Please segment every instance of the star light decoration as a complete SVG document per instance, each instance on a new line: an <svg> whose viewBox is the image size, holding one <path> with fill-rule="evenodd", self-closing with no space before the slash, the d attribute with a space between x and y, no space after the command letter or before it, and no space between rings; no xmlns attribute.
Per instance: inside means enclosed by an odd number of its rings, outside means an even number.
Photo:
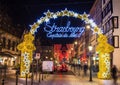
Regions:
<svg viewBox="0 0 120 85"><path fill-rule="evenodd" d="M36 29L40 27L38 26L44 22L49 22L51 18L52 19L57 19L55 18L65 16L78 18L84 21L85 21L86 24L90 23L88 24L90 24L92 28L90 29L94 32L92 33L96 33L101 34L102 32L100 28L98 28L94 21L91 19L89 19L89 15L90 16L88 13L87 15L85 11L83 14L81 14L71 11L67 10L67 8L63 9L65 10L55 12L55 13L49 11L49 10L43 14L45 15L45 16L37 20L37 22L32 25L30 25L31 29L30 32L33 34L38 30Z"/></svg>
<svg viewBox="0 0 120 85"><path fill-rule="evenodd" d="M105 55L103 63L105 63L104 69L105 69L103 73L102 72L102 77L107 79L110 78L110 57L108 56L110 56L107 52L106 54L105 52L104 57Z"/></svg>
<svg viewBox="0 0 120 85"><path fill-rule="evenodd" d="M29 53L25 52L21 55L25 58L23 60L25 68L25 71L22 71L23 76L24 74L28 74L29 72L29 68L30 62L29 57Z"/></svg>

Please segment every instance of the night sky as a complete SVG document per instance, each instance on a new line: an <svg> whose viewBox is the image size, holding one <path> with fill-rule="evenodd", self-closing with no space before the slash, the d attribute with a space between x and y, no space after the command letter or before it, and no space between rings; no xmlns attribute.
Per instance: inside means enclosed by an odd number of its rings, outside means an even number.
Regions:
<svg viewBox="0 0 120 85"><path fill-rule="evenodd" d="M4 4L7 8L8 6L8 13L9 15L12 19L14 24L19 24L24 25L29 29L30 29L29 25L32 25L35 21L36 23L37 19L42 18L40 17L44 16L44 12L46 12L48 10L52 11L50 12L55 12L63 10L66 8L69 10L82 14L85 13L83 12L89 13L90 8L92 7L93 3L96 0L0 0L2 4ZM54 23L57 22L59 26L62 26L62 23L66 23L64 21L68 22L67 21L67 20L71 21L72 25L80 26L79 25L78 20L77 20L70 18L66 18L62 17L64 18L58 18L58 20L54 21ZM58 43L59 39L50 39L46 38L46 36L42 36L46 34L41 30L38 30L38 34L37 32L36 36L41 38L43 41L43 39L48 41L46 42L53 41L51 42L56 41L54 42ZM72 42L65 39L60 39L60 41L66 42L66 43L70 42ZM41 27L40 29L44 27L44 25L39 26ZM72 38L71 40L73 40ZM67 42L65 41L69 41Z"/></svg>

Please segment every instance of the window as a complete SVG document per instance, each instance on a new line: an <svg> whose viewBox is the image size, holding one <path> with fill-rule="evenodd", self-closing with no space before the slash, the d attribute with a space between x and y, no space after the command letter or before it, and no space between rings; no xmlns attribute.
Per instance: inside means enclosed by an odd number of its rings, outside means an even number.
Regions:
<svg viewBox="0 0 120 85"><path fill-rule="evenodd" d="M102 31L103 29L103 33L105 33L105 26L103 26Z"/></svg>
<svg viewBox="0 0 120 85"><path fill-rule="evenodd" d="M109 22L106 23L107 33L109 30Z"/></svg>
<svg viewBox="0 0 120 85"><path fill-rule="evenodd" d="M109 37L108 39L108 43L112 45L113 45L113 37Z"/></svg>
<svg viewBox="0 0 120 85"><path fill-rule="evenodd" d="M105 4L105 0L103 0L103 4Z"/></svg>
<svg viewBox="0 0 120 85"><path fill-rule="evenodd" d="M48 50L45 50L45 52L48 52Z"/></svg>
<svg viewBox="0 0 120 85"><path fill-rule="evenodd" d="M110 19L108 22L108 31L110 31L111 30L110 25Z"/></svg>
<svg viewBox="0 0 120 85"><path fill-rule="evenodd" d="M12 44L12 51L16 50L15 49L15 41L13 41Z"/></svg>
<svg viewBox="0 0 120 85"><path fill-rule="evenodd" d="M103 33L106 33L107 31L107 26L106 22L103 26Z"/></svg>
<svg viewBox="0 0 120 85"><path fill-rule="evenodd" d="M104 34L110 31L111 29L112 31L114 27L113 24L113 18L114 17L110 18L111 19L107 21L103 26L103 32Z"/></svg>
<svg viewBox="0 0 120 85"><path fill-rule="evenodd" d="M3 48L6 48L6 39L7 38L3 37Z"/></svg>
<svg viewBox="0 0 120 85"><path fill-rule="evenodd" d="M113 10L112 7L112 1L110 0L106 6L105 7L102 13L102 18L104 18L110 11L112 15Z"/></svg>
<svg viewBox="0 0 120 85"><path fill-rule="evenodd" d="M110 25L110 29L114 28L113 27L113 20L111 18L109 21Z"/></svg>
<svg viewBox="0 0 120 85"><path fill-rule="evenodd" d="M9 38L8 40L8 50L10 50L11 44L11 40Z"/></svg>
<svg viewBox="0 0 120 85"><path fill-rule="evenodd" d="M118 28L118 16L114 16L112 20L113 20L113 26L114 28Z"/></svg>
<svg viewBox="0 0 120 85"><path fill-rule="evenodd" d="M107 4L109 5L107 6L109 11L111 10L111 4Z"/></svg>
<svg viewBox="0 0 120 85"><path fill-rule="evenodd" d="M115 48L119 48L119 36L118 35L114 35L113 38L113 45Z"/></svg>
<svg viewBox="0 0 120 85"><path fill-rule="evenodd" d="M52 52L50 49L49 52Z"/></svg>
<svg viewBox="0 0 120 85"><path fill-rule="evenodd" d="M80 51L83 51L83 46L84 48L83 44L80 48Z"/></svg>
<svg viewBox="0 0 120 85"><path fill-rule="evenodd" d="M18 43L19 42L14 42L16 43L15 48L17 53L18 51L17 47Z"/></svg>

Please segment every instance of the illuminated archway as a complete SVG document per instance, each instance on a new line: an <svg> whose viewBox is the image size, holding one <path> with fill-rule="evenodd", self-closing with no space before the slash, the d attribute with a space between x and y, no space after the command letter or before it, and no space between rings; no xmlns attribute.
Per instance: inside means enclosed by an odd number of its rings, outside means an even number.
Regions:
<svg viewBox="0 0 120 85"><path fill-rule="evenodd" d="M72 17L77 18L83 20L86 24L90 24L91 28L91 31L92 29L93 33L97 33L98 35L98 46L96 47L96 51L99 52L99 69L98 78L107 79L111 78L110 77L110 51L111 53L114 49L111 45L107 43L107 38L106 36L102 34L102 30L98 27L92 19L89 19L89 15L85 13L83 14L79 14L72 11L70 11L66 9L64 10L55 12L55 13L49 11L49 9L45 14L44 12L45 16L40 18L39 20L32 25L31 26L30 32L29 33L24 35L24 39L22 43L20 43L17 47L19 51L20 49L21 53L21 64L20 69L21 67L20 73L21 77L25 77L25 74L29 74L30 63L32 62L32 53L34 49L35 51L35 47L33 43L34 37L35 32L36 32L39 27L43 22L47 22L51 19L53 19L64 16Z"/></svg>

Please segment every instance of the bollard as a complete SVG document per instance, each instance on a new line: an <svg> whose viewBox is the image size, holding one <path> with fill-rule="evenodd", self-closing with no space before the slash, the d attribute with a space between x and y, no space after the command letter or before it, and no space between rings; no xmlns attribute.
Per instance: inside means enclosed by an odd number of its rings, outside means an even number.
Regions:
<svg viewBox="0 0 120 85"><path fill-rule="evenodd" d="M33 85L34 75L33 63L32 61L32 67L31 68L32 72L31 77L31 85Z"/></svg>
<svg viewBox="0 0 120 85"><path fill-rule="evenodd" d="M27 85L27 78L28 74L26 74L26 85Z"/></svg>
<svg viewBox="0 0 120 85"><path fill-rule="evenodd" d="M39 84L40 82L41 77L40 79L41 76L41 73L39 71Z"/></svg>
<svg viewBox="0 0 120 85"><path fill-rule="evenodd" d="M0 69L0 80L2 77L2 69Z"/></svg>
<svg viewBox="0 0 120 85"><path fill-rule="evenodd" d="M5 65L4 68L4 78L6 78L6 77L7 65Z"/></svg>
<svg viewBox="0 0 120 85"><path fill-rule="evenodd" d="M4 79L2 79L2 85L4 85Z"/></svg>
<svg viewBox="0 0 120 85"><path fill-rule="evenodd" d="M33 81L34 75L33 77L33 73L32 71L31 80L31 85L33 85Z"/></svg>
<svg viewBox="0 0 120 85"><path fill-rule="evenodd" d="M18 85L18 70L16 70L16 85Z"/></svg>
<svg viewBox="0 0 120 85"><path fill-rule="evenodd" d="M43 79L43 72L42 74L42 81Z"/></svg>

